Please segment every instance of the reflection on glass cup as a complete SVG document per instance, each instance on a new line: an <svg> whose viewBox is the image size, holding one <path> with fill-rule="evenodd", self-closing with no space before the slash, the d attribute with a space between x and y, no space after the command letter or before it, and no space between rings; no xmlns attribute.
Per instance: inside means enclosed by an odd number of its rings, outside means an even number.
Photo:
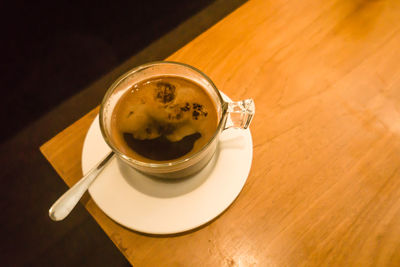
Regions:
<svg viewBox="0 0 400 267"><path fill-rule="evenodd" d="M114 82L108 90L102 102L100 109L100 129L106 142L122 162L146 174L163 178L182 178L196 173L206 166L216 151L220 133L228 128L247 129L254 115L255 107L252 99L235 102L228 102L223 99L219 91L213 83L204 73L186 64L174 62L161 61L146 64L133 69L123 75ZM123 96L137 84L148 84L152 80L157 81L156 85L160 87L154 96L158 102L157 108L153 107L150 103L143 101L139 104L144 106L133 108L149 110L150 113L161 108L165 108L169 119L176 121L184 116L177 113L170 113L177 111L190 111L190 116L199 115L207 116L208 112L202 111L198 104L189 102L175 103L174 97L175 87L165 82L159 82L166 77L188 80L205 92L214 105L216 117L216 129L213 129L209 139L198 149L180 157L168 160L145 160L140 156L136 157L131 154L127 153L120 141L116 137L113 120L115 116L114 111ZM139 137L128 137L131 139L125 139L127 143L131 142L142 147L141 141L146 144L150 143L149 150L155 149L160 144L164 144L167 139L159 134L163 131L167 132L167 136L171 136L171 132L178 130L185 123L176 122L174 127L155 127L153 118L150 127L146 124L140 133L148 134L148 140L143 135ZM130 112L127 116L141 116L135 111ZM177 144L189 138L188 134L176 142ZM171 151L178 146L174 145L168 146ZM198 120L197 116L192 119ZM191 134L190 136L201 135ZM157 129L159 133L155 135ZM134 138L142 138L142 140Z"/></svg>

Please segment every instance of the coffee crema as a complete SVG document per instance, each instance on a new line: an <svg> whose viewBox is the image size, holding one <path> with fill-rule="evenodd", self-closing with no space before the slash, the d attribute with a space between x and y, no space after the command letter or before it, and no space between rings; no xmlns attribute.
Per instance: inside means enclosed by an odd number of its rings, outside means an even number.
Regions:
<svg viewBox="0 0 400 267"><path fill-rule="evenodd" d="M197 152L211 139L217 129L218 119L216 107L206 90L196 83L188 79L174 76L159 76L136 83L120 98L113 111L111 122L112 139L117 148L123 153L134 159L145 162L173 161L188 157Z"/></svg>

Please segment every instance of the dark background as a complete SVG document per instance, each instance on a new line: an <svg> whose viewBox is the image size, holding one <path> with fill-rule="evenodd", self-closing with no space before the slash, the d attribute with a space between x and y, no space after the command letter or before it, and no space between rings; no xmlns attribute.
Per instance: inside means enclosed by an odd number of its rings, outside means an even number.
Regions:
<svg viewBox="0 0 400 267"><path fill-rule="evenodd" d="M204 0L200 1L180 0L158 1L153 0L139 1L88 2L48 1L0 1L0 79L1 89L0 182L0 217L1 221L0 266L129 266L128 262L80 203L65 220L55 223L48 218L48 209L68 188L39 151L41 145L99 104L108 86L120 75L131 68L149 61L162 60L200 34L241 5L245 0Z"/></svg>
<svg viewBox="0 0 400 267"><path fill-rule="evenodd" d="M154 0L136 1L100 1L96 2L66 1L59 0L55 1L3 1L0 7L1 13L0 19L1 31L1 61L0 78L2 82L2 94L0 106L1 122L7 121L7 125L1 129L0 142L7 138L66 98L71 96L108 71L139 51L211 2L212 0L200 0L195 1L179 0L158 1Z"/></svg>

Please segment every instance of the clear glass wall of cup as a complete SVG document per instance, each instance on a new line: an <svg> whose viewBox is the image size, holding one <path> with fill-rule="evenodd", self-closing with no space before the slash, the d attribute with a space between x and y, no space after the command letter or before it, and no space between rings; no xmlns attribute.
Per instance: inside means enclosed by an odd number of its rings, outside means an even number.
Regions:
<svg viewBox="0 0 400 267"><path fill-rule="evenodd" d="M99 115L101 132L106 142L118 157L122 161L137 170L149 175L164 178L182 178L192 175L200 170L210 161L216 150L220 133L229 128L247 129L254 115L255 109L254 103L252 99L248 99L236 102L228 102L223 99L219 91L211 80L203 73L199 70L183 63L163 61L159 61L146 64L133 69L123 75L114 82L108 90L102 102ZM114 144L111 137L111 120L113 109L121 96L134 84L158 76L176 76L188 79L202 86L209 93L217 108L218 120L219 122L216 130L210 141L199 151L189 157L175 161L155 163L141 162L130 157L121 152Z"/></svg>

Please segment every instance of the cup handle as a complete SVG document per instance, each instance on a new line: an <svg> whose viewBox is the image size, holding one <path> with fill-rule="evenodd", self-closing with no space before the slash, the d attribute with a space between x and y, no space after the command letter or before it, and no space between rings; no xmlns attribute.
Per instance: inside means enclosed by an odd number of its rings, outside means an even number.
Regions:
<svg viewBox="0 0 400 267"><path fill-rule="evenodd" d="M224 130L231 128L242 129L247 129L249 126L251 122L255 112L255 105L253 99L247 99L242 101L234 102L230 102L226 103L227 105L227 119L225 125Z"/></svg>

